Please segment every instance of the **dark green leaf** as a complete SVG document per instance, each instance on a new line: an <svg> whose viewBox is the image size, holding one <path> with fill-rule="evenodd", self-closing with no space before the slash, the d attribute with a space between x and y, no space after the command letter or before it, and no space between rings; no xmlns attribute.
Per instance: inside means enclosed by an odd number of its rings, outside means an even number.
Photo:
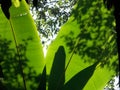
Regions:
<svg viewBox="0 0 120 90"><path fill-rule="evenodd" d="M38 90L46 90L46 80L47 82L46 77L46 66L45 66L41 76L40 78L40 82L38 88Z"/></svg>
<svg viewBox="0 0 120 90"><path fill-rule="evenodd" d="M72 80L71 78L66 84L65 83L64 90L83 90L83 88L84 88L86 84L92 76L95 70L96 66L98 63L96 63L86 68L79 72L73 77L72 76Z"/></svg>
<svg viewBox="0 0 120 90"><path fill-rule="evenodd" d="M1 6L2 10L5 15L8 20L10 17L9 9L11 5L12 5L11 0L2 0L1 2Z"/></svg>
<svg viewBox="0 0 120 90"><path fill-rule="evenodd" d="M65 79L65 62L66 56L65 51L63 46L60 46L57 51L55 55L54 60L51 71L48 83L48 90L61 90L63 88Z"/></svg>

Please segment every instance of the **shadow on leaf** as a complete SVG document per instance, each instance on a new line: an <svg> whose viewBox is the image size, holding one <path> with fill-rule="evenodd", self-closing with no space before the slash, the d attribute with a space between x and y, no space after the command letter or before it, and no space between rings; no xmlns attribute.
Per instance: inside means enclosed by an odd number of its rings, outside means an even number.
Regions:
<svg viewBox="0 0 120 90"><path fill-rule="evenodd" d="M36 90L38 88L39 78L40 76L41 78L41 75L37 75L35 69L30 64L29 66L29 61L26 55L27 47L27 45L33 40L29 38L25 40L24 39L22 43L18 45L19 55L18 54L15 49L16 48L13 48L12 44L13 42L4 38L3 39L0 35L0 90L24 90L25 86L24 88L23 80L23 76L24 75L24 79L26 84L27 89L32 90ZM23 75L22 74L21 71L23 71ZM3 88L5 89L2 89Z"/></svg>
<svg viewBox="0 0 120 90"><path fill-rule="evenodd" d="M51 72L49 77L48 86L48 90L61 90L63 88L65 80L65 72L64 74L65 70L65 62L66 56L65 51L63 46L59 46L59 47L55 55L52 67Z"/></svg>
<svg viewBox="0 0 120 90"><path fill-rule="evenodd" d="M99 62L96 63L86 68L79 72L73 77L71 77L73 78L69 80L65 85L63 90L83 90L84 87L89 80L92 76L94 72L96 67Z"/></svg>
<svg viewBox="0 0 120 90"><path fill-rule="evenodd" d="M90 0L89 1L85 0L78 0L78 2L72 13L73 19L72 17L72 22L70 22L71 23L76 22L76 27L78 26L78 28L70 28L70 32L66 35L61 36L61 38L63 38L66 45L69 49L69 53L73 52L74 49L74 54L76 54L80 56L80 60L83 60L84 63L88 63L92 64L98 61L102 62L101 63L101 67L103 67L107 66L109 70L113 70L117 72L118 72L118 53L116 39L115 26L113 25L114 21L113 15L109 13L103 5L103 3L102 1ZM78 29L78 32L73 32ZM68 26L69 24L68 22ZM67 25L66 26L67 28Z"/></svg>

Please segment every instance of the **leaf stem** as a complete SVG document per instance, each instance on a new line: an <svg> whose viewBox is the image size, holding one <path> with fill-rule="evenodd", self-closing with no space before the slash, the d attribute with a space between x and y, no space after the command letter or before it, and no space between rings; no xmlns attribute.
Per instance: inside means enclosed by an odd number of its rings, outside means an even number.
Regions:
<svg viewBox="0 0 120 90"><path fill-rule="evenodd" d="M16 49L18 56L19 60L18 61L20 67L20 71L23 78L24 90L27 90L26 85L26 83L24 73L22 66L21 59L19 51L18 43L17 42L15 33L13 27L11 20L9 20L12 32L14 41L15 43Z"/></svg>
<svg viewBox="0 0 120 90"><path fill-rule="evenodd" d="M72 51L71 55L67 64L65 70L66 71L71 61L76 49L76 47L80 39L76 40L76 42Z"/></svg>

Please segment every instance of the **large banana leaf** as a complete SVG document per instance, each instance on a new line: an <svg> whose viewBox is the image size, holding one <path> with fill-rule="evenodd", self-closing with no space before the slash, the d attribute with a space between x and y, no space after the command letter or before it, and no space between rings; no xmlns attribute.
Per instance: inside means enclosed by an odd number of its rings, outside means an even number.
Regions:
<svg viewBox="0 0 120 90"><path fill-rule="evenodd" d="M25 1L26 0L20 0L22 1L16 0L12 0L12 5L9 9L10 17L8 20L5 16L0 7L0 65L2 66L2 70L4 77L3 83L4 83L9 90L16 90L14 89L20 90L18 89L23 90L26 86L27 90L34 90L38 85L39 77L43 69L44 65L44 60L41 42L40 41L36 27L32 18L29 12L29 8Z"/></svg>
<svg viewBox="0 0 120 90"><path fill-rule="evenodd" d="M61 29L56 38L51 44L48 49L46 59L47 75L49 76L48 83L48 90L58 90L58 87L63 89L64 90L103 90L103 89L107 83L112 77L114 75L115 75L116 71L118 68L118 58L117 53L116 38L116 34L114 30L114 19L111 14L111 12L107 11L103 5L101 0L78 0L78 1L74 8L71 16L67 22L61 27ZM53 66L56 61L55 56L59 56L57 63L61 61L61 67L60 65L56 66L56 68L58 67L58 73L54 73L54 77L53 74ZM63 50L59 50L62 46ZM64 81L64 74L65 76L65 82L62 81ZM55 84L50 84L53 82ZM64 83L64 87L62 84ZM56 69L54 72L57 71ZM59 73L60 70L61 73ZM57 77L57 79L54 78ZM63 51L63 56L62 54ZM64 65L65 62L65 67Z"/></svg>

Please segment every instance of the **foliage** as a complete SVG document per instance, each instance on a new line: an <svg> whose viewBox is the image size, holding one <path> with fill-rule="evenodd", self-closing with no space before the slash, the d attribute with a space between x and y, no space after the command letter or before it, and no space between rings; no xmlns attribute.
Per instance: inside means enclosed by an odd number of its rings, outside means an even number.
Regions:
<svg viewBox="0 0 120 90"><path fill-rule="evenodd" d="M119 10L120 6L120 0L103 0L105 5L106 5L107 9L109 10L113 9L114 13L115 20L116 24L116 28L117 38L116 42L117 40L118 52L120 52L120 41L119 43L120 37L119 38L120 32L120 8ZM118 56L120 60L120 53L118 53L119 55Z"/></svg>
<svg viewBox="0 0 120 90"><path fill-rule="evenodd" d="M31 88L31 89L36 87L36 85L38 85L36 80L40 75L43 69L44 63L43 59L42 45L41 45L39 37L35 27L34 22L31 16L30 17L29 9L27 5L24 0L22 0L19 7L17 7L13 4L8 11L10 14L10 18L6 18L3 13L1 9L0 10L0 18L4 18L2 19L0 19L0 57L0 65L2 66L4 77L3 83L6 85L7 85L7 89L15 90L16 88L17 90L21 89L23 90L23 85L27 87L25 88ZM16 5L16 1L11 3L15 3ZM5 6L2 8L6 8Z"/></svg>
<svg viewBox="0 0 120 90"><path fill-rule="evenodd" d="M103 0L106 7L107 7L108 10L110 10L113 9L113 12L114 12L115 22L116 23L116 29L115 29L117 34L116 42L117 41L118 52L120 52L120 42L119 41L120 40L119 34L120 35L120 25L119 24L120 24L120 9L119 9L120 8L120 0ZM115 80L114 79L110 80L110 82L108 83L108 87L109 89L111 88L111 89L113 89L114 85L111 84L115 83ZM120 53L118 53L118 59L120 60ZM111 82L113 82L111 83ZM118 74L119 74L119 73ZM118 75L119 76L119 75ZM110 87L110 88L109 87Z"/></svg>
<svg viewBox="0 0 120 90"><path fill-rule="evenodd" d="M57 33L59 30L61 25L62 25L67 21L69 16L70 16L71 12L71 10L73 6L77 0L33 0L33 1L31 0L30 5L31 8L30 9L34 18L35 18L35 20L38 30L40 33L41 38L43 38L43 37L47 39L45 40L51 40L51 38L53 38L56 33L57 35ZM43 42L45 42L44 40Z"/></svg>
<svg viewBox="0 0 120 90"><path fill-rule="evenodd" d="M79 89L76 86L78 82L80 82L79 85L83 86L85 90L101 90L102 88L102 84L103 86L108 82L105 82L105 78L106 79L111 77L109 76L111 71L112 70L116 68L118 70L116 66L117 66L118 60L117 55L117 51L115 39L116 35L114 32L116 31L110 28L114 28L113 24L114 22L113 18L109 11L107 11L104 7L102 3L104 2L100 1L96 1L98 2L92 0L88 2L89 1L83 0L79 0L77 5L76 5L72 15L70 19L68 21L61 29L56 39L51 45L48 50L48 56L46 57L47 61L46 60L48 68L47 69L48 74L50 74L50 69L52 66L52 64L54 56L51 55L56 52L55 50L60 47L58 46L63 46L65 50L66 54L66 73L66 83L67 87L66 89L71 86L72 87L67 90L72 90L76 88L76 90L81 90L81 89L78 85ZM96 66L89 66L92 64L96 62L98 62L100 63ZM91 71L90 77L86 76L87 73L89 71ZM75 83L74 86L72 86L70 81L72 81L72 84ZM100 80L105 76L104 81ZM80 76L82 72L84 76L81 76L81 79ZM106 68L109 68L109 70L106 70ZM88 77L89 78L82 78L84 77ZM82 80L82 82L81 81L76 81L78 80ZM96 83L99 81L99 84ZM101 87L98 85L101 84ZM84 70L85 70L87 71L85 72ZM109 75L107 74L108 72L109 74ZM88 69L88 71L87 70L86 69ZM86 83L87 81L87 85Z"/></svg>
<svg viewBox="0 0 120 90"><path fill-rule="evenodd" d="M112 77L114 75L118 72L118 59L117 48L115 38L116 40L116 34L114 30L114 19L109 10L108 12L104 6L103 7L103 2L99 0L98 1L94 0L78 0L75 6L69 19L61 28L55 40L51 44L48 49L47 57L46 55L45 60L45 64L41 45L39 37L34 22L29 13L28 6L24 0L16 2L14 0L12 1L13 5L4 12L2 9L6 7L1 7L0 12L0 18L3 18L3 20L0 20L0 63L1 75L0 75L3 80L0 81L0 85L4 88L11 90L24 90L22 89L29 90L69 90L102 90L106 84ZM9 18L5 15L10 15Z"/></svg>

